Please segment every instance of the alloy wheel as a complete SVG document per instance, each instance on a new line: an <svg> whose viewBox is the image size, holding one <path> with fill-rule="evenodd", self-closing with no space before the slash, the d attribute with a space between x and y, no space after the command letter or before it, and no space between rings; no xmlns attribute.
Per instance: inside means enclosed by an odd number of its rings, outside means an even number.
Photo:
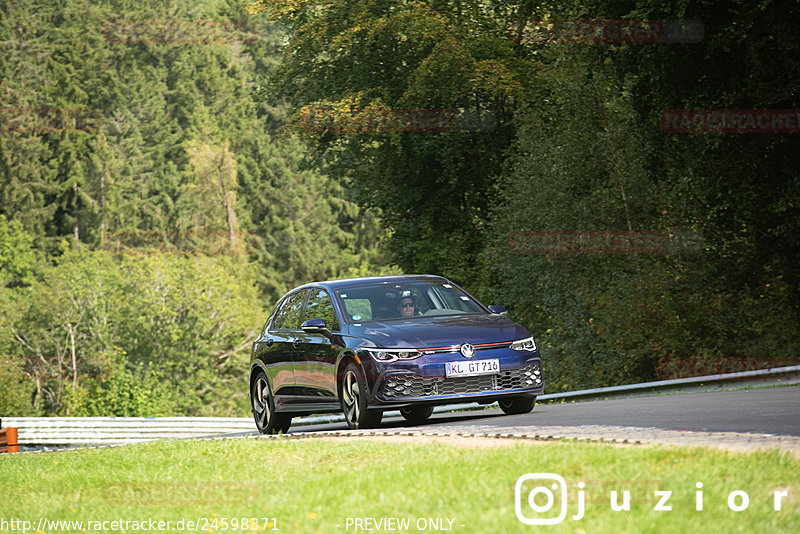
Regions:
<svg viewBox="0 0 800 534"><path fill-rule="evenodd" d="M345 416L348 422L351 426L355 426L360 419L361 411L360 403L361 399L361 393L357 377L354 371L348 369L345 374L342 392L342 399L344 406Z"/></svg>
<svg viewBox="0 0 800 534"><path fill-rule="evenodd" d="M277 413L275 411L274 402L270 391L266 376L263 371L259 371L254 380L251 387L251 404L255 422L259 432L263 434L274 434L280 432L286 433L290 427L292 418L289 414Z"/></svg>
<svg viewBox="0 0 800 534"><path fill-rule="evenodd" d="M368 409L367 390L366 381L359 365L350 361L345 370L340 388L340 395L342 407L348 426L353 429L373 428L379 425L382 418L382 411Z"/></svg>
<svg viewBox="0 0 800 534"><path fill-rule="evenodd" d="M258 428L266 428L271 418L271 410L270 405L269 392L265 376L259 375L253 386L253 410Z"/></svg>

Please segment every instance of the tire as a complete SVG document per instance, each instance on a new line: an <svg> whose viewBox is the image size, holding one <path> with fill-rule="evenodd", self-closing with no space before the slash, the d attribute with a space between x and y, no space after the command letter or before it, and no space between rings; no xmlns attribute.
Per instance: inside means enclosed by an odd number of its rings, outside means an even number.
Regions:
<svg viewBox="0 0 800 534"><path fill-rule="evenodd" d="M286 433L291 425L291 416L275 412L274 402L269 387L266 375L263 371L258 371L254 379L251 384L250 392L251 406L257 428L261 434L269 434Z"/></svg>
<svg viewBox="0 0 800 534"><path fill-rule="evenodd" d="M407 421L413 424L419 424L430 418L433 412L433 405L421 405L419 406L412 406L400 409L401 416Z"/></svg>
<svg viewBox="0 0 800 534"><path fill-rule="evenodd" d="M515 415L528 413L532 411L535 405L536 397L534 396L528 396L524 397L519 397L507 399L502 399L498 402L500 407L503 412L509 415Z"/></svg>
<svg viewBox="0 0 800 534"><path fill-rule="evenodd" d="M367 409L367 390L366 381L359 365L351 361L346 367L340 387L340 400L347 424L352 429L363 429L376 427L380 424L383 412Z"/></svg>

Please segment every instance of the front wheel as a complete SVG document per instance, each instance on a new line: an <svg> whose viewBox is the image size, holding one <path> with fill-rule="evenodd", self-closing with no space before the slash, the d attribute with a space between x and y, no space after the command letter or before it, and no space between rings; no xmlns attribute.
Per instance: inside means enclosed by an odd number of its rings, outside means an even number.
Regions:
<svg viewBox="0 0 800 534"><path fill-rule="evenodd" d="M256 375L251 385L251 404L255 422L258 430L262 434L275 434L281 432L286 433L291 425L291 416L284 414L275 413L274 403L269 388L266 375L263 371L259 371Z"/></svg>
<svg viewBox="0 0 800 534"><path fill-rule="evenodd" d="M433 412L433 406L430 405L426 406L412 406L400 409L401 416L409 422L413 424L419 424L430 418Z"/></svg>
<svg viewBox="0 0 800 534"><path fill-rule="evenodd" d="M383 412L367 409L367 390L366 381L360 368L355 362L350 362L345 369L342 382L340 386L340 397L347 424L352 429L374 428L380 424Z"/></svg>
<svg viewBox="0 0 800 534"><path fill-rule="evenodd" d="M533 409L535 404L536 396L527 396L525 397L521 397L506 399L501 399L499 402L499 406L504 413L511 415L523 414L531 412Z"/></svg>

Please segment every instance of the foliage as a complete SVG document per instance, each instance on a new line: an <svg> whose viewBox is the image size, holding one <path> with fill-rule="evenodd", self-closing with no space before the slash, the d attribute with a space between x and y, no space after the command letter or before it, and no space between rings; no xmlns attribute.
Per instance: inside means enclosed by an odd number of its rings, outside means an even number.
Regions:
<svg viewBox="0 0 800 534"><path fill-rule="evenodd" d="M383 223L391 232L388 245L399 265L406 270L449 274L460 281L475 278L475 258L484 245L482 231L493 192L493 181L512 136L509 113L521 88L517 76L517 59L502 25L480 10L481 2L335 2L259 2L256 7L287 28L291 35L280 64L271 72L268 87L298 108L292 131L299 133L312 147L315 161L354 190L361 205L380 209Z"/></svg>
<svg viewBox="0 0 800 534"><path fill-rule="evenodd" d="M246 381L249 343L265 316L255 289L253 269L239 258L153 254L116 257L104 251L67 253L58 265L45 269L41 280L28 289L24 310L10 326L14 342L6 348L4 361L22 363L22 372L37 386L32 406L41 413L54 414L160 415L172 413L201 415L247 413Z"/></svg>
<svg viewBox="0 0 800 534"><path fill-rule="evenodd" d="M625 87L619 87L604 68L594 66L590 55L565 45L542 52L543 67L528 106L519 112L520 133L501 185L500 200L493 212L491 231L498 238L490 252L497 275L495 299L508 299L513 313L539 335L550 389L569 389L626 383L653 377L657 355L652 346L653 326L659 324L660 302L649 297L650 292L660 290L662 262L651 254L626 253L603 236L616 236L636 232L659 236L663 246L667 232L677 232L663 224L660 207L662 200L659 184L649 182L641 163L642 142L634 123ZM535 249L536 243L553 243L555 239L571 235L599 239L589 252L564 250L551 246Z"/></svg>
<svg viewBox="0 0 800 534"><path fill-rule="evenodd" d="M263 309L291 287L309 281L385 270L379 245L382 234L375 213L365 212L348 199L347 191L316 170L300 168L306 150L296 142L279 140L277 134L288 114L285 104L257 102L252 99L257 81L276 60L283 36L271 23L248 16L244 0L210 0L190 5L174 1L155 3L34 0L3 3L0 19L0 93L0 294L4 315L0 320L0 368L3 375L2 403L19 397L35 413L215 414L243 413L248 336L263 322ZM0 409L23 410L6 403Z"/></svg>
<svg viewBox="0 0 800 534"><path fill-rule="evenodd" d="M3 393L0 397L0 415L11 414L15 416L22 416L35 415L31 402L33 395L33 384L26 379L20 368L20 362L10 358L0 358L0 381L3 385Z"/></svg>
<svg viewBox="0 0 800 534"><path fill-rule="evenodd" d="M760 294L765 283L770 283L778 272L788 284L788 305L800 312L800 203L800 180L797 173L798 135L776 134L731 134L667 135L654 133L660 111L667 109L798 109L800 102L796 84L800 76L800 46L794 36L800 16L800 6L771 0L754 3L733 0L711 4L697 1L675 2L659 6L645 0L628 7L630 16L646 19L680 17L701 21L706 35L700 43L650 47L634 45L621 48L614 62L617 77L634 79L631 90L639 123L649 126L645 158L648 170L667 183L674 207L669 216L692 222L716 258L704 268L709 279L721 278L730 289L747 291L752 296Z"/></svg>
<svg viewBox="0 0 800 534"><path fill-rule="evenodd" d="M64 402L64 412L74 416L128 417L133 416L171 416L177 413L187 413L180 410L175 398L186 392L171 387L169 380L162 379L154 369L146 372L140 364L138 368L126 367L112 372L106 379L87 381L87 386L77 385L67 390Z"/></svg>
<svg viewBox="0 0 800 534"><path fill-rule="evenodd" d="M797 265L794 237L782 233L795 224L793 196L798 184L781 152L795 150L792 136L724 134L678 136L657 131L660 110L677 108L756 107L741 92L739 102L709 99L704 75L726 71L728 60L716 55L721 42L730 38L732 27L716 36L718 18L702 15L695 7L684 12L646 10L624 15L645 20L683 16L703 20L711 42L698 45L619 44L610 46L552 43L538 53L543 63L527 105L518 112L520 130L501 183L502 199L494 208L492 234L498 244L486 254L496 262L497 298L507 297L515 313L541 333L550 388L563 390L700 374L702 370L776 367L797 361L799 336L793 265ZM657 236L662 249L626 255L609 247L596 253L514 253L515 234L540 236L566 233L631 232ZM599 15L621 19L619 4ZM733 84L713 85L715 91L730 91ZM756 186L753 175L769 182L769 187ZM797 103L786 102L777 107L797 107ZM787 59L788 72L798 72ZM692 71L698 80L684 78Z"/></svg>
<svg viewBox="0 0 800 534"><path fill-rule="evenodd" d="M21 223L17 221L8 221L4 215L0 214L0 287L5 286L25 284L30 283L35 263L35 258L31 236L24 231Z"/></svg>

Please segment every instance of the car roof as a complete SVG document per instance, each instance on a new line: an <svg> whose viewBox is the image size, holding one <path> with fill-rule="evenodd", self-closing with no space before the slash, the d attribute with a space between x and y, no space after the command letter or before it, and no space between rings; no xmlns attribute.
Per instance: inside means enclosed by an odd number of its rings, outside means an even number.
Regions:
<svg viewBox="0 0 800 534"><path fill-rule="evenodd" d="M396 275L352 278L322 281L306 284L297 288L298 289L310 287L327 287L331 289L338 289L371 284L392 283L398 283L416 280L447 281L447 279L441 276L425 274L426 275Z"/></svg>

